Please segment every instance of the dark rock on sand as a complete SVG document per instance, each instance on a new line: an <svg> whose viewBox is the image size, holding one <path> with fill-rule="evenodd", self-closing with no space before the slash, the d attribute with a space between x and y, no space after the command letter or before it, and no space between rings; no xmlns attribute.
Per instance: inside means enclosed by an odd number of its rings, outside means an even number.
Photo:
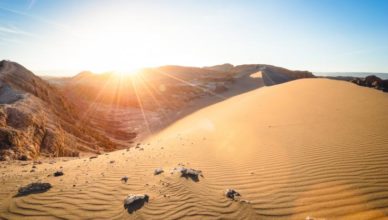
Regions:
<svg viewBox="0 0 388 220"><path fill-rule="evenodd" d="M121 181L126 183L128 180L129 179L128 176L125 176L121 178Z"/></svg>
<svg viewBox="0 0 388 220"><path fill-rule="evenodd" d="M240 193L239 194L236 190L232 189L227 189L225 193L225 196L233 200L235 200L239 197L241 196Z"/></svg>
<svg viewBox="0 0 388 220"><path fill-rule="evenodd" d="M132 213L144 206L145 202L148 202L149 198L150 197L146 194L129 194L124 200L124 208L130 213Z"/></svg>
<svg viewBox="0 0 388 220"><path fill-rule="evenodd" d="M365 77L365 79L360 78L356 78L350 81L358 85L362 86L371 87L381 90L385 92L388 92L388 80L383 80L378 77L374 75L370 75L370 76Z"/></svg>
<svg viewBox="0 0 388 220"><path fill-rule="evenodd" d="M161 168L158 168L154 170L154 175L158 175L164 172L165 171Z"/></svg>
<svg viewBox="0 0 388 220"><path fill-rule="evenodd" d="M198 182L199 180L199 176L203 176L202 173L202 171L189 168L181 167L177 169L180 171L182 177L188 178L194 180L192 181Z"/></svg>
<svg viewBox="0 0 388 220"><path fill-rule="evenodd" d="M24 187L20 187L18 190L18 194L14 196L17 196L15 197L30 195L28 194L42 193L47 191L52 187L50 183L42 183L36 182L38 183L32 183Z"/></svg>
<svg viewBox="0 0 388 220"><path fill-rule="evenodd" d="M65 174L61 171L57 171L53 174L55 177L62 176Z"/></svg>

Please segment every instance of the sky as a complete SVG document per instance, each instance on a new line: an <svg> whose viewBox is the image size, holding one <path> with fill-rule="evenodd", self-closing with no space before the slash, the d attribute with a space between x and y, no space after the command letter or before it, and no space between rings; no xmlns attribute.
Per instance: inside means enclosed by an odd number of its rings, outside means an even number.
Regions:
<svg viewBox="0 0 388 220"><path fill-rule="evenodd" d="M296 70L308 70L316 72L388 72L388 0L262 0L250 1L238 0L234 1L222 0L138 0L109 0L0 0L0 59L7 59L20 63L37 74L62 75L74 75L83 70L90 70L95 72L112 71L132 71L140 68L164 65L203 66L231 63L235 65L253 63L270 64Z"/></svg>

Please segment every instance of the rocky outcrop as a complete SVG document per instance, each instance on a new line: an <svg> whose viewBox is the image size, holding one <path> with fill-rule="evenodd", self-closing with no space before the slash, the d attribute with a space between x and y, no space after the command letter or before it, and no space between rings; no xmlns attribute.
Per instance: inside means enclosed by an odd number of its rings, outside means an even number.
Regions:
<svg viewBox="0 0 388 220"><path fill-rule="evenodd" d="M8 61L0 61L0 160L19 159L32 159L41 155L54 156L78 156L80 151L98 151L100 147L109 150L113 149L115 144L95 130L86 122L80 120L79 114L75 109L58 90L47 83L20 65L16 63Z"/></svg>
<svg viewBox="0 0 388 220"><path fill-rule="evenodd" d="M388 92L388 80L383 80L380 78L374 75L371 75L364 78L355 78L352 80L350 81L358 85L367 87L371 87L376 89L381 90L385 92Z"/></svg>

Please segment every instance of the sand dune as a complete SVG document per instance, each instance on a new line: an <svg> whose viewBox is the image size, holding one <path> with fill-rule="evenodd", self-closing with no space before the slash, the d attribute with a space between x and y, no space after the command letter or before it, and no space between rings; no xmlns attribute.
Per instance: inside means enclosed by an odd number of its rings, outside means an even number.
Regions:
<svg viewBox="0 0 388 220"><path fill-rule="evenodd" d="M1 163L0 217L14 219L22 218L31 219L188 219L304 219L308 216L330 219L369 219L388 218L388 94L340 81L320 79L303 79L275 86L258 89L210 106L183 118L166 129L142 142L142 150L133 148L102 155L95 159L84 158L37 165L36 171L30 173L31 163L27 165ZM53 188L44 193L14 198L18 187L37 180L51 183ZM123 200L128 193L147 193L151 199L142 208L130 214L123 207ZM181 163L190 168L202 170L204 176L196 182L169 172ZM233 201L222 195L227 188L236 188L249 203ZM66 175L60 177L46 176L61 168ZM153 169L163 167L165 172L154 177ZM119 182L123 175L130 177L127 183Z"/></svg>

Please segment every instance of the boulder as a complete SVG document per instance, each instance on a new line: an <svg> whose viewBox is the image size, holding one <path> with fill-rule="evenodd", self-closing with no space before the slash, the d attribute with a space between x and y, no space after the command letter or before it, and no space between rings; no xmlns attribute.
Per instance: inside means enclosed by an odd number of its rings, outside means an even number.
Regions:
<svg viewBox="0 0 388 220"><path fill-rule="evenodd" d="M365 79L365 85L369 87L375 87L374 85L378 86L379 84L382 80L378 77L374 75L369 75L371 76L367 76Z"/></svg>
<svg viewBox="0 0 388 220"><path fill-rule="evenodd" d="M131 213L139 209L143 206L145 202L148 202L149 198L150 197L146 194L129 194L124 200L124 208L128 210L129 213Z"/></svg>
<svg viewBox="0 0 388 220"><path fill-rule="evenodd" d="M387 80L382 80L380 83L380 87L378 88L384 91L384 92L388 92L388 78Z"/></svg>
<svg viewBox="0 0 388 220"><path fill-rule="evenodd" d="M36 182L38 183L32 183L24 187L20 187L18 190L18 195L17 193L16 197L21 196L23 196L36 193L42 193L47 191L52 187L50 183L42 183Z"/></svg>

